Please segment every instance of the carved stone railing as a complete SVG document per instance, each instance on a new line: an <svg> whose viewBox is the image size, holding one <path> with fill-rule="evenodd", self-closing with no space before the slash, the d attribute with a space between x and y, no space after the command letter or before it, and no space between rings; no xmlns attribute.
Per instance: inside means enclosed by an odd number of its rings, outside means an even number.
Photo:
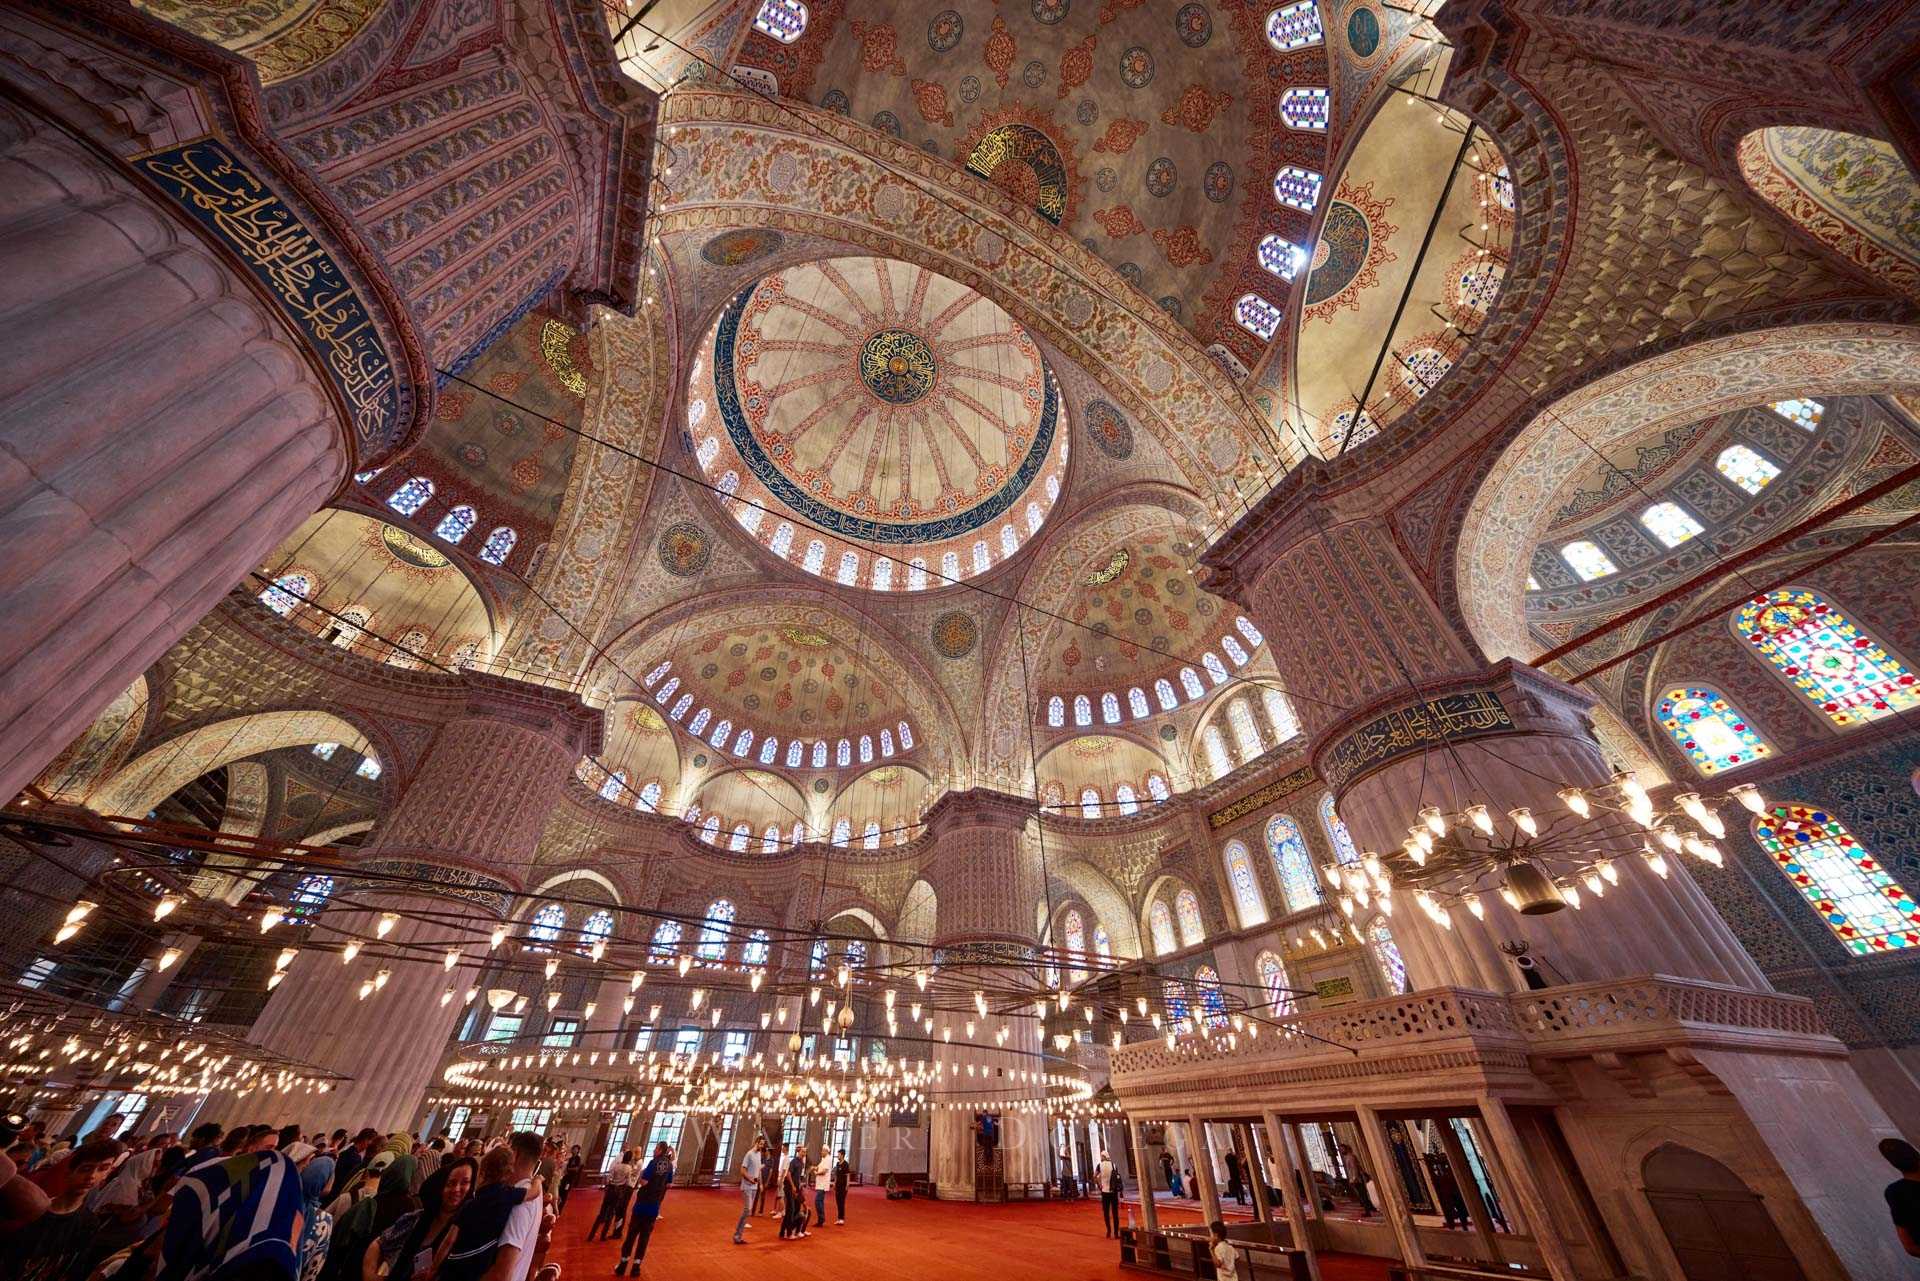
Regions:
<svg viewBox="0 0 1920 1281"><path fill-rule="evenodd" d="M1812 1002L1803 998L1659 976L1544 989L1508 997L1516 1025L1534 1046L1544 1049L1555 1040L1594 1033L1678 1028L1731 1029L1817 1037L1828 1035Z"/></svg>

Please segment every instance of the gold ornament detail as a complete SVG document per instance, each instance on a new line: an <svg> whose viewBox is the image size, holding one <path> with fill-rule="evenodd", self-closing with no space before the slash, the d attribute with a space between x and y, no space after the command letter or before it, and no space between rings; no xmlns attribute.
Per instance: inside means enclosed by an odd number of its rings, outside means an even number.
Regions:
<svg viewBox="0 0 1920 1281"><path fill-rule="evenodd" d="M1106 566L1089 574L1085 581L1089 586L1102 586L1112 583L1124 573L1130 564L1130 554L1126 548L1120 548L1114 552Z"/></svg>

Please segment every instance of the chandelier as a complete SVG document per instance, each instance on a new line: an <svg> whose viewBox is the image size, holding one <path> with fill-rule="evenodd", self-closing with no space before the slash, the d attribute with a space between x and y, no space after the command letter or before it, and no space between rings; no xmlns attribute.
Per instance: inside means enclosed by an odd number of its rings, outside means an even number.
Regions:
<svg viewBox="0 0 1920 1281"><path fill-rule="evenodd" d="M1669 857L1685 853L1717 868L1725 862L1718 842L1727 833L1716 807L1729 799L1757 816L1767 805L1758 788L1741 783L1712 798L1690 791L1658 804L1630 770L1615 770L1607 784L1559 789L1560 812L1539 816L1523 805L1498 816L1487 804L1474 802L1449 812L1431 804L1420 809L1396 855L1365 852L1357 862L1327 864L1322 870L1347 918L1374 908L1391 917L1397 889L1410 889L1412 902L1431 920L1450 930L1456 909L1484 920L1486 894L1496 894L1511 909L1524 915L1544 915L1583 906L1583 896L1599 899L1620 883L1619 862L1636 857L1661 879L1671 876Z"/></svg>

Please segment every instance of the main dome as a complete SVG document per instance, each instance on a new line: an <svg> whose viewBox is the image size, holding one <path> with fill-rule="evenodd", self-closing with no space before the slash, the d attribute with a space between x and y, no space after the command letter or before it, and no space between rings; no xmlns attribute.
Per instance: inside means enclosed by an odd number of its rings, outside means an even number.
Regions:
<svg viewBox="0 0 1920 1281"><path fill-rule="evenodd" d="M843 258L807 264L768 275L729 300L692 369L687 424L697 460L737 521L771 550L823 578L879 590L916 590L975 575L1010 557L1038 530L1059 493L1068 448L1058 391L1033 339L997 304L958 282L911 264L879 258Z"/></svg>

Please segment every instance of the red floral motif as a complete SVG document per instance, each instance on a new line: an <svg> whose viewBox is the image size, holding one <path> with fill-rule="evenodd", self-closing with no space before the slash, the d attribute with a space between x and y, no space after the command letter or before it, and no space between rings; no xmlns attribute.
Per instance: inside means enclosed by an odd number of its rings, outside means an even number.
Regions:
<svg viewBox="0 0 1920 1281"><path fill-rule="evenodd" d="M510 396L516 393L527 377L526 370L509 370L493 374L487 381L488 389L502 396Z"/></svg>
<svg viewBox="0 0 1920 1281"><path fill-rule="evenodd" d="M1097 37L1091 33L1079 44L1069 48L1062 57L1059 68L1059 83L1057 87L1057 97L1064 99L1074 89L1086 83L1092 73L1094 62L1093 53Z"/></svg>
<svg viewBox="0 0 1920 1281"><path fill-rule="evenodd" d="M1103 25L1108 24L1115 20L1121 12L1141 7L1146 0L1105 0L1098 14L1098 21Z"/></svg>
<svg viewBox="0 0 1920 1281"><path fill-rule="evenodd" d="M890 24L868 24L856 20L850 24L851 32L862 48L862 66L868 72L877 74L884 73L900 76L906 75L906 65L897 53L897 33Z"/></svg>
<svg viewBox="0 0 1920 1281"><path fill-rule="evenodd" d="M514 465L509 474L511 490L517 494L524 494L530 491L540 483L543 474L539 459L537 454L530 454L523 457Z"/></svg>
<svg viewBox="0 0 1920 1281"><path fill-rule="evenodd" d="M1095 212L1092 216L1103 228L1110 238L1119 239L1138 234L1147 230L1129 205L1122 204L1109 209Z"/></svg>
<svg viewBox="0 0 1920 1281"><path fill-rule="evenodd" d="M1206 131L1218 116L1231 105L1233 98L1229 92L1211 93L1196 82L1185 89L1177 103L1167 108L1160 117L1164 125L1183 127L1195 133Z"/></svg>
<svg viewBox="0 0 1920 1281"><path fill-rule="evenodd" d="M471 403L474 394L461 390L449 390L442 393L435 416L442 421L456 421L465 414Z"/></svg>
<svg viewBox="0 0 1920 1281"><path fill-rule="evenodd" d="M1164 228L1155 229L1152 233L1152 238L1171 267L1179 268L1199 264L1210 264L1213 260L1213 252L1202 243L1195 228L1190 225L1183 225L1170 232Z"/></svg>
<svg viewBox="0 0 1920 1281"><path fill-rule="evenodd" d="M984 46L983 59L987 67L994 73L997 84L1004 89L1008 83L1010 69L1017 52L1017 45L1007 25L1000 16L996 15L992 21L990 34Z"/></svg>
<svg viewBox="0 0 1920 1281"><path fill-rule="evenodd" d="M949 105L945 87L937 82L915 79L911 86L913 101L922 118L928 123L951 127L954 120Z"/></svg>
<svg viewBox="0 0 1920 1281"><path fill-rule="evenodd" d="M1104 134L1093 146L1092 151L1116 155L1125 154L1144 133L1149 125L1145 120L1121 117L1110 121Z"/></svg>

